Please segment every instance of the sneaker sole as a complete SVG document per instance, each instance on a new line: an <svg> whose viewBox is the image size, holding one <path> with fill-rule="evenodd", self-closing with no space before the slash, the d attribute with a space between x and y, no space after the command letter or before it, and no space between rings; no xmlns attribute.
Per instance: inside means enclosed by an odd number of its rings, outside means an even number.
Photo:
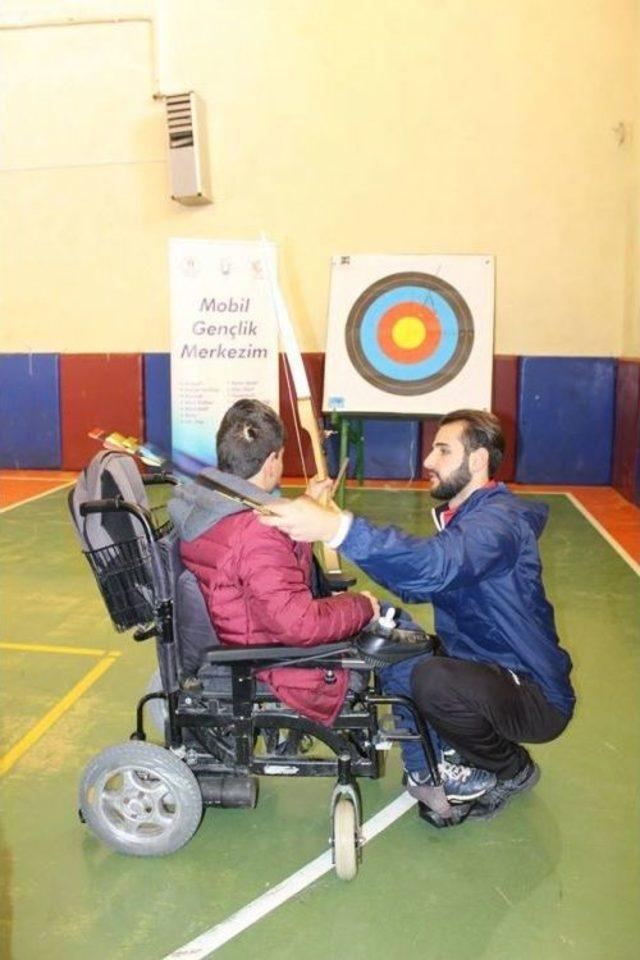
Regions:
<svg viewBox="0 0 640 960"><path fill-rule="evenodd" d="M463 796L461 795L450 794L445 791L448 801L454 803L471 803L485 795L489 790L494 788L489 788L475 793Z"/></svg>
<svg viewBox="0 0 640 960"><path fill-rule="evenodd" d="M483 821L490 820L499 815L506 805L507 801L506 800L501 803L491 808L483 808L480 804L476 808L472 808L466 817L464 822L468 821Z"/></svg>

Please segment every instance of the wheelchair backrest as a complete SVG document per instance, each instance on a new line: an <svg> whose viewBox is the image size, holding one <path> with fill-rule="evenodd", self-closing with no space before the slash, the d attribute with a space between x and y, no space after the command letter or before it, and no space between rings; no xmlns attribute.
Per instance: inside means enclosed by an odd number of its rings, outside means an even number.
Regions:
<svg viewBox="0 0 640 960"><path fill-rule="evenodd" d="M202 662L203 652L208 648L219 646L219 640L212 625L204 597L194 574L185 567L180 556L180 543L177 532L173 531L158 543L170 581L173 601L174 628L180 672L185 676L195 675Z"/></svg>

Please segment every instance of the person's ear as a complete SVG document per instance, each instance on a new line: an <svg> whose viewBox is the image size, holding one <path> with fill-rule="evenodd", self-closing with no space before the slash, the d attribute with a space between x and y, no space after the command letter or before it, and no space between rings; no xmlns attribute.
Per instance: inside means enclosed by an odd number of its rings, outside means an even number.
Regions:
<svg viewBox="0 0 640 960"><path fill-rule="evenodd" d="M271 452L267 457L265 461L264 465L269 476L273 475L273 474L277 469L278 465L279 453L277 452Z"/></svg>
<svg viewBox="0 0 640 960"><path fill-rule="evenodd" d="M483 447L481 447L472 451L469 455L469 469L472 474L477 474L486 471L488 472L489 464L489 455L487 449Z"/></svg>

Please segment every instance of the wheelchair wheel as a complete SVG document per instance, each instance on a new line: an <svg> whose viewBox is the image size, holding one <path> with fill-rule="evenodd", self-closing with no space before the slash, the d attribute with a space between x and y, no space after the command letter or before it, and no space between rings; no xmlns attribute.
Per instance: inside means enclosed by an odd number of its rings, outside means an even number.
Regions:
<svg viewBox="0 0 640 960"><path fill-rule="evenodd" d="M333 819L333 847L335 870L339 880L351 881L356 877L358 869L358 828L356 811L353 802L346 797L341 797L337 802L334 808Z"/></svg>
<svg viewBox="0 0 640 960"><path fill-rule="evenodd" d="M165 734L165 726L167 718L167 705L166 700L158 699L149 700L145 708L146 713L154 729L164 740ZM147 685L146 694L161 692L162 686L159 667L152 674Z"/></svg>
<svg viewBox="0 0 640 960"><path fill-rule="evenodd" d="M116 851L136 856L160 856L172 853L181 847L193 836L201 820L203 805L199 785L193 772L173 754L154 744L134 741L107 747L87 765L79 787L79 810L82 819L96 836Z"/></svg>

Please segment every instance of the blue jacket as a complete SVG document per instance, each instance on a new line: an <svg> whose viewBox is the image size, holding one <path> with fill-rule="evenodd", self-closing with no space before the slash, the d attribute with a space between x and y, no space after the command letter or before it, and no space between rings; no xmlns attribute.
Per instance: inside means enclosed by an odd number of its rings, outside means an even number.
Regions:
<svg viewBox="0 0 640 960"><path fill-rule="evenodd" d="M569 716L576 700L569 678L572 665L569 655L561 648L555 628L553 608L545 596L537 540L546 524L548 509L543 503L517 498L502 483L475 491L454 514L445 529L428 538L411 535L396 527L377 527L362 517L355 518L340 550L376 581L396 593L404 602L432 602L435 612L435 627L449 655L462 659L491 662L537 681L549 702Z"/></svg>

